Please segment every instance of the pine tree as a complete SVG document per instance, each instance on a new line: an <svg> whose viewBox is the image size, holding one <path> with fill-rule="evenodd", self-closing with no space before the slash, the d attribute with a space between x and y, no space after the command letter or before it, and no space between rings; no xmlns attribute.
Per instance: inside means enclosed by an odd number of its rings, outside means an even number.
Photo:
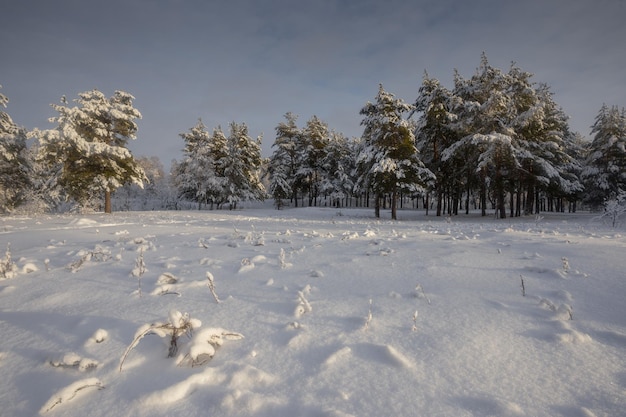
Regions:
<svg viewBox="0 0 626 417"><path fill-rule="evenodd" d="M325 155L325 149L329 140L329 132L327 124L321 121L317 116L313 116L306 124L302 131L300 136L299 153L300 168L298 171L298 177L303 178L303 182L308 191L309 201L309 206L317 205L317 200L319 196L322 178L321 165Z"/></svg>
<svg viewBox="0 0 626 417"><path fill-rule="evenodd" d="M524 211L532 214L536 195L541 190L551 198L576 195L581 189L581 185L574 173L576 161L567 153L566 140L570 134L566 116L555 102L548 87L543 84L537 86L531 82L532 74L522 70L513 64L507 74L491 66L483 53L478 70L468 81L455 74L454 100L453 112L458 116L452 125L459 139L447 147L442 156L442 161L464 160L463 171L468 173L468 193L473 174L478 177L480 185L481 204L484 216L488 191L495 195L497 214L502 218L506 217L505 196L510 196L510 216L521 215L523 200L526 204Z"/></svg>
<svg viewBox="0 0 626 417"><path fill-rule="evenodd" d="M135 120L141 118L141 113L132 106L134 96L122 91L116 91L112 97L106 98L98 89L78 94L77 107L68 107L64 98L61 105L51 105L60 115L49 120L58 125L56 129L44 131L39 138L41 159L46 161L53 171L58 164L60 173L58 182L67 192L69 196L83 206L96 196L104 194L105 200L105 213L111 213L111 193L126 183L133 183L142 186L146 178L143 171L126 146L129 140L136 138L137 126Z"/></svg>
<svg viewBox="0 0 626 417"><path fill-rule="evenodd" d="M269 161L268 168L268 173L270 177L270 190L277 206L281 208L284 204L283 200L289 198L294 201L296 208L298 204L298 193L301 183L297 174L300 170L299 147L301 132L296 123L298 117L289 111L284 116L286 121L278 124L276 128L276 137L272 147L274 149Z"/></svg>
<svg viewBox="0 0 626 417"><path fill-rule="evenodd" d="M380 216L380 200L385 193L389 193L391 197L391 211L392 219L397 219L397 198L400 191L414 192L420 190L429 181L434 180L435 176L430 170L426 168L418 156L418 151L415 145L415 137L410 123L403 118L403 114L411 111L413 107L385 91L381 84L374 103L368 102L359 113L365 117L360 124L364 126L363 141L356 161L358 176L356 187L361 190L371 189L376 196L375 215Z"/></svg>
<svg viewBox="0 0 626 417"><path fill-rule="evenodd" d="M532 75L512 65L507 75L510 85L508 89L511 100L511 120L509 124L514 133L513 138L516 159L520 166L515 173L517 177L511 179L513 185L511 194L516 187L518 196L516 210L511 203L511 215L521 215L521 194L525 193L526 206L524 210L526 214L534 213L533 205L535 190L542 190L549 198L575 195L583 188L577 177L571 174L576 163L566 150L567 138L571 135L565 113L554 101L552 92L546 84L535 85L531 80Z"/></svg>
<svg viewBox="0 0 626 417"><path fill-rule="evenodd" d="M268 167L269 183L269 192L274 200L274 206L279 210L286 205L285 200L291 197L292 193L290 182L290 177L288 171L288 161L283 158L284 154L274 152L269 161Z"/></svg>
<svg viewBox="0 0 626 417"><path fill-rule="evenodd" d="M211 138L205 125L200 121L187 132L179 135L186 142L183 151L184 159L177 167L175 176L179 195L184 198L198 203L198 209L202 209L202 204L215 203L219 205L224 197L224 178L216 173L216 161L211 151Z"/></svg>
<svg viewBox="0 0 626 417"><path fill-rule="evenodd" d="M219 210L226 201L228 193L227 191L228 181L226 173L227 166L229 162L227 157L229 152L229 147L228 140L219 124L217 127L213 129L208 145L208 151L214 165L213 171L214 169L215 179L211 188L210 196L212 200L211 201L216 203Z"/></svg>
<svg viewBox="0 0 626 417"><path fill-rule="evenodd" d="M220 163L224 168L224 172L226 180L226 199L229 204L230 209L236 209L239 202L244 201L263 201L265 197L265 189L260 178L260 173L263 160L261 156L261 137L254 140L249 136L247 126L244 122L240 124L232 122L230 126L230 133L227 139L228 147L228 153Z"/></svg>
<svg viewBox="0 0 626 417"><path fill-rule="evenodd" d="M586 192L585 201L595 207L603 205L606 200L614 199L626 191L626 118L624 108L620 111L617 106L608 107L605 103L601 108L592 127L591 134L595 136L589 147L587 156L582 173L583 180L585 184Z"/></svg>
<svg viewBox="0 0 626 417"><path fill-rule="evenodd" d="M492 190L495 196L497 213L501 218L506 218L505 199L507 187L514 172L519 168L514 145L514 131L509 124L513 116L511 96L507 92L510 85L508 77L498 69L491 66L483 53L481 63L475 74L468 81L456 73L454 95L460 99L455 108L457 119L455 128L460 139L446 149L441 157L445 161L451 158L464 159L466 163L464 169L468 171L473 169L480 182L480 197L484 216L488 189Z"/></svg>
<svg viewBox="0 0 626 417"><path fill-rule="evenodd" d="M337 207L341 207L341 201L349 197L354 187L354 181L350 174L354 169L354 160L350 145L346 137L339 133L333 131L330 134L321 165L321 192L330 197L331 205Z"/></svg>
<svg viewBox="0 0 626 417"><path fill-rule="evenodd" d="M9 212L25 201L25 195L32 184L30 178L31 164L28 155L28 151L26 143L26 133L25 129L18 127L6 112L0 110L0 212ZM8 98L0 93L0 107L6 107L8 102Z"/></svg>
<svg viewBox="0 0 626 417"><path fill-rule="evenodd" d="M439 81L424 74L422 85L419 90L419 94L416 100L414 113L419 114L415 130L416 142L422 161L436 176L436 180L432 184L437 197L436 216L442 216L443 200L446 190L451 191L460 175L452 175L456 165L452 160L442 161L441 155L443 151L455 141L455 132L451 124L458 118L453 111L455 99L451 91L442 86ZM428 213L428 201L426 205Z"/></svg>

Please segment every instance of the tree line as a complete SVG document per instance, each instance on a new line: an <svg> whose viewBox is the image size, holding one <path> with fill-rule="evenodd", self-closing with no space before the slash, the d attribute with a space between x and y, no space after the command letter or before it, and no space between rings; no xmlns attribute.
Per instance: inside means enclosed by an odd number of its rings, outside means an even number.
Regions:
<svg viewBox="0 0 626 417"><path fill-rule="evenodd" d="M118 90L109 98L97 90L81 93L71 107L65 98L53 107L59 115L49 120L57 125L54 129L28 131L16 125L5 111L0 111L0 211L7 213L26 208L32 211L79 209L103 206L105 212L112 212L112 201L127 200L126 208L136 208L127 202L139 195L160 200L162 208L181 208L183 202L193 202L199 207L236 209L240 202L272 198L277 209L287 206L373 206L377 217L381 208L389 207L395 220L398 206L409 203L439 215L454 215L476 209L484 215L491 209L501 218L536 213L546 210L575 211L580 203L595 209L623 195L626 190L626 111L603 104L590 131L594 139L587 141L578 133L570 131L566 116L546 84L532 82L532 75L513 64L506 72L490 65L484 53L476 72L468 79L455 72L453 88L447 88L425 72L414 103L407 103L380 87L375 98L361 109L363 135L348 139L314 115L300 128L296 116L288 111L276 127L271 156L261 157L261 138L251 138L245 123L231 122L226 134L219 125L210 131L201 121L181 135L183 159L173 162L169 177L156 158L135 158L126 147L136 136L140 112L133 107L134 96ZM7 108L8 98L0 93L0 105Z"/></svg>
<svg viewBox="0 0 626 417"><path fill-rule="evenodd" d="M435 209L437 215L453 215L479 208L484 216L490 207L501 218L538 213L542 211L576 211L579 202L593 209L601 207L607 200L614 199L626 190L626 118L624 109L603 105L592 127L593 141L587 142L581 135L570 130L566 116L546 84L532 82L532 75L513 64L507 72L491 66L484 54L475 73L468 79L455 72L453 89L446 88L436 79L425 73L414 104L405 103L380 87L374 102L368 103L361 109L363 132L361 137L347 140L313 117L303 129L296 126L294 115L288 113L276 129L275 149L269 161L270 191L278 207L284 206L286 200L297 205L298 196L308 196L308 205L315 205L321 195L333 205L373 203L377 217L382 204L390 206L392 218L396 218L396 202L409 198L422 203L425 210Z"/></svg>

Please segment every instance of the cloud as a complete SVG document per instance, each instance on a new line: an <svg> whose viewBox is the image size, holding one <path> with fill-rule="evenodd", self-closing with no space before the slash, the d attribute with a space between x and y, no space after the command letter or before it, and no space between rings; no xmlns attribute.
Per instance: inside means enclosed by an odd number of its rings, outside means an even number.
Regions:
<svg viewBox="0 0 626 417"><path fill-rule="evenodd" d="M290 0L242 0L220 1L180 0L111 0L106 2L66 0L10 3L2 9L7 23L0 28L0 82L10 102L7 110L14 120L29 127L48 128L49 105L63 95L73 98L78 92L97 88L109 95L118 88L137 96L136 105L144 115L135 147L141 155L157 154L166 164L183 146L178 134L191 128L200 116L209 127L236 121L248 123L252 135L264 134L264 149L267 154L274 139L274 129L288 110L300 115L301 125L314 114L348 136L361 135L359 109L375 96L379 84L410 103L416 98L424 70L451 88L455 68L466 78L473 74L484 50L491 64L506 71L513 60L523 69L535 74L534 81L548 83L556 94L555 99L572 116L571 125L585 135L602 103L622 105L626 92L626 55L622 53L626 30L626 3L622 0L565 0L509 2L490 0L459 2L454 0L382 1L319 0L312 2L294 2Z"/></svg>

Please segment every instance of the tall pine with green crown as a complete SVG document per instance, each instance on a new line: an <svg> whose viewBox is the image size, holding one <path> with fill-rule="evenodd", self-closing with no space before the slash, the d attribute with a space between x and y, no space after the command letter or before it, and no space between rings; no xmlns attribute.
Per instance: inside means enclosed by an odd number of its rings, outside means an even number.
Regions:
<svg viewBox="0 0 626 417"><path fill-rule="evenodd" d="M380 217L380 200L386 194L391 195L391 215L393 220L397 219L397 200L399 192L403 191L414 192L422 189L427 182L434 180L435 176L421 161L415 143L415 138L412 126L402 115L411 111L413 107L385 91L381 84L374 103L368 102L359 113L365 117L360 124L364 126L361 145L357 158L357 188L363 191L370 189L376 197L375 212L376 216Z"/></svg>
<svg viewBox="0 0 626 417"><path fill-rule="evenodd" d="M30 163L27 155L26 134L25 129L18 127L7 113L0 110L0 212L10 212L24 200L26 190L32 185L29 174L30 168ZM0 107L6 107L9 98L0 93Z"/></svg>
<svg viewBox="0 0 626 417"><path fill-rule="evenodd" d="M609 108L606 104L601 107L591 131L594 136L593 140L589 146L582 173L586 191L586 202L595 207L603 205L605 201L616 198L626 190L626 111L615 106Z"/></svg>
<svg viewBox="0 0 626 417"><path fill-rule="evenodd" d="M133 107L134 96L122 91L116 91L110 99L96 89L81 93L75 101L78 105L70 108L64 98L61 105L51 105L60 115L49 120L58 125L56 129L44 131L40 136L40 158L51 167L60 165L58 181L70 197L83 206L95 197L105 195L105 213L111 213L111 193L125 184L132 183L142 186L146 179L144 171L127 148L128 141L136 138L137 127L136 120L141 118L140 112Z"/></svg>

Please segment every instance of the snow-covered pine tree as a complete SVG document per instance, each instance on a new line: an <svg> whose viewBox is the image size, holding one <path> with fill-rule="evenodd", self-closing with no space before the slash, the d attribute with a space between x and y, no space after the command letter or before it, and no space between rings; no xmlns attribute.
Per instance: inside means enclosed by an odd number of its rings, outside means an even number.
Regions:
<svg viewBox="0 0 626 417"><path fill-rule="evenodd" d="M510 82L506 74L489 64L484 53L481 58L481 63L475 74L469 79L463 79L459 74L455 74L455 86L453 94L460 99L453 110L457 115L455 126L459 139L445 150L442 155L443 162L452 158L465 161L463 170L470 174L472 169L479 180L481 205L484 216L486 204L488 187L492 190L495 196L497 213L501 218L506 218L505 197L511 177L519 167L519 163L516 159L514 140L515 133L510 124L511 119L514 115L512 99L509 93Z"/></svg>
<svg viewBox="0 0 626 417"><path fill-rule="evenodd" d="M322 178L321 183L321 191L324 195L328 195L331 201L332 207L342 207L342 201L349 197L354 187L354 181L351 174L354 169L354 155L351 151L351 145L345 136L338 132L332 131L329 136L329 140L325 148L325 153L321 165Z"/></svg>
<svg viewBox="0 0 626 417"><path fill-rule="evenodd" d="M17 126L6 112L0 110L0 211L5 213L11 211L24 201L26 191L32 186L30 179L31 164L28 155L28 150L26 144L26 130ZM9 99L4 95L0 93L0 108L6 108Z"/></svg>
<svg viewBox="0 0 626 417"><path fill-rule="evenodd" d="M60 115L49 120L53 123L57 123L57 129L43 131L39 136L41 160L45 160L52 171L59 171L58 183L64 188L70 197L83 206L91 199L104 194L105 200L104 212L111 213L111 193L126 183L133 183L142 186L146 178L143 171L126 146L129 140L136 138L137 126L135 120L142 118L140 112L133 107L134 96L122 91L116 91L112 97L106 98L104 94L96 89L78 94L76 107L68 107L64 97L61 105L51 105Z"/></svg>
<svg viewBox="0 0 626 417"><path fill-rule="evenodd" d="M286 205L285 200L290 198L292 194L290 182L290 177L288 174L288 161L283 159L284 155L275 151L269 161L267 171L269 178L269 192L274 200L274 206L279 210Z"/></svg>
<svg viewBox="0 0 626 417"><path fill-rule="evenodd" d="M546 85L535 86L531 81L532 74L523 71L513 64L507 74L491 66L483 53L478 70L468 81L456 74L454 95L462 100L453 108L458 117L454 124L459 140L448 147L442 154L443 161L453 158L467 161L463 170L474 170L480 181L481 206L485 215L486 195L489 190L495 195L498 217L506 217L505 196L509 194L511 215L520 215L522 200L526 203L525 211L532 214L536 191L559 197L576 194L581 188L579 181L571 174L574 161L566 150L566 137L570 135L566 116L553 100L551 93Z"/></svg>
<svg viewBox="0 0 626 417"><path fill-rule="evenodd" d="M423 163L419 158L418 151L415 145L415 138L412 126L402 115L413 110L413 106L405 103L384 90L381 84L374 103L369 102L361 109L360 113L364 118L361 123L364 127L361 146L356 160L358 177L356 185L357 189L364 190L371 189L376 196L375 215L380 217L380 210L379 201L385 193L389 193L391 197L391 215L393 220L397 219L397 198L400 191L414 192L420 190L430 181L434 180L435 176Z"/></svg>
<svg viewBox="0 0 626 417"><path fill-rule="evenodd" d="M432 184L432 189L435 193L437 198L436 209L436 215L441 217L443 206L443 200L446 192L453 192L459 182L460 173L455 173L454 169L458 164L451 160L442 161L441 156L442 151L453 143L456 138L452 124L458 117L453 111L455 98L449 90L442 86L438 80L425 73L415 104L413 113L418 114L415 132L416 144L423 162L436 176L436 180ZM427 214L429 205L427 201L426 206Z"/></svg>
<svg viewBox="0 0 626 417"><path fill-rule="evenodd" d="M228 147L228 153L220 163L224 168L224 172L226 180L226 200L229 204L229 209L236 209L239 202L246 201L263 201L265 197L265 188L260 179L260 173L263 160L261 156L261 138L253 139L248 135L248 126L244 123L239 124L233 121L230 126L230 133L227 139Z"/></svg>
<svg viewBox="0 0 626 417"><path fill-rule="evenodd" d="M507 75L510 83L509 91L512 106L510 126L514 133L513 144L520 167L515 173L516 177L511 179L511 215L521 215L521 201L525 199L526 205L524 209L525 214L538 213L538 206L533 210L534 195L537 189L541 191L550 199L574 195L582 189L582 185L576 176L570 174L576 162L567 152L567 138L571 135L567 121L568 118L554 100L552 92L546 84L535 85L531 80L532 75L512 65ZM517 202L513 205L513 194L517 190Z"/></svg>
<svg viewBox="0 0 626 417"><path fill-rule="evenodd" d="M582 177L585 184L585 201L593 207L600 207L605 201L614 199L626 191L626 113L624 109L620 110L617 106L608 107L605 103L601 108L592 127L591 134L594 135L593 140L589 146L587 155L582 172Z"/></svg>
<svg viewBox="0 0 626 417"><path fill-rule="evenodd" d="M322 178L321 166L326 150L329 138L329 130L327 124L321 121L315 114L311 119L308 120L300 135L299 154L300 168L297 176L303 179L303 183L307 190L309 199L309 206L317 205L317 200L320 194L320 189Z"/></svg>
<svg viewBox="0 0 626 417"><path fill-rule="evenodd" d="M565 149L570 158L570 162L565 164L561 169L561 174L567 178L571 178L572 183L577 182L578 186L576 190L572 190L567 196L569 203L569 212L577 212L577 203L583 199L585 189L582 177L583 162L585 158L588 141L578 132L570 132L564 137Z"/></svg>
<svg viewBox="0 0 626 417"><path fill-rule="evenodd" d="M215 180L211 189L211 194L212 202L215 202L218 209L221 209L223 204L228 201L228 188L229 182L226 173L228 161L229 147L228 140L219 124L213 131L210 138L208 146L209 154L214 163Z"/></svg>
<svg viewBox="0 0 626 417"><path fill-rule="evenodd" d="M278 123L276 130L276 137L272 147L274 149L268 164L268 171L271 193L275 201L277 208L283 207L285 199L290 198L298 206L298 191L300 187L299 180L296 175L299 170L299 155L298 148L301 132L296 123L298 117L289 111L284 116L287 121Z"/></svg>
<svg viewBox="0 0 626 417"><path fill-rule="evenodd" d="M210 142L211 138L207 129L202 120L198 120L197 124L184 133L180 134L185 143L183 151L183 161L176 165L175 182L181 197L198 203L198 209L201 209L203 204L220 204L223 198L224 178L217 175L216 170L216 162L212 155Z"/></svg>

